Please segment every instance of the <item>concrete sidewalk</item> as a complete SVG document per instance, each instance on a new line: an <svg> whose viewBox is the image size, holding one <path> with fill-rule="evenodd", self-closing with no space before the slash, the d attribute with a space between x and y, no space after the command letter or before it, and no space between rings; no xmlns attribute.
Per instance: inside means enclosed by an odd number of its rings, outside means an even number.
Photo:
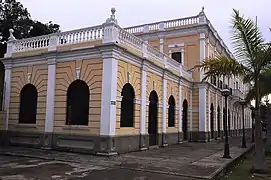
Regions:
<svg viewBox="0 0 271 180"><path fill-rule="evenodd" d="M240 148L241 142L241 138L235 138L230 138L230 150L232 159L227 159L221 158L223 154L224 141L223 140L206 143L185 143L168 147L144 151L130 153L112 157L100 157L89 155L62 152L23 148L10 147L0 150L0 154L7 156L41 159L45 161L52 161L66 164L70 163L93 167L89 171L86 177L90 178L91 177L96 179L94 180L106 179L108 180L123 179L123 174L127 175L125 179L135 179L141 177L147 177L144 179L153 179L157 180L164 179L212 179L225 171L223 170L251 148L252 144L248 143L248 148L244 149ZM0 175L3 175L0 168Z"/></svg>

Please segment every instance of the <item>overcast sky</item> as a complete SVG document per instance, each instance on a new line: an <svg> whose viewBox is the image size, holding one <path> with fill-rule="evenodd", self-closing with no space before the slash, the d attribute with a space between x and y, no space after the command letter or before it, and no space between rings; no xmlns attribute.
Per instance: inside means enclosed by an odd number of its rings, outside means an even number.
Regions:
<svg viewBox="0 0 271 180"><path fill-rule="evenodd" d="M271 27L271 0L76 0L21 0L22 4L28 9L33 19L34 19L44 22L52 21L60 25L62 31L91 26L102 24L109 16L111 7L116 7L116 14L119 24L123 27L131 26L140 24L185 17L197 15L201 11L201 7L205 6L205 12L207 16L227 45L231 48L230 43L230 35L229 30L230 20L233 7L239 10L246 16L255 19L258 15L258 23L266 40L271 40L271 32L269 32L269 27Z"/></svg>

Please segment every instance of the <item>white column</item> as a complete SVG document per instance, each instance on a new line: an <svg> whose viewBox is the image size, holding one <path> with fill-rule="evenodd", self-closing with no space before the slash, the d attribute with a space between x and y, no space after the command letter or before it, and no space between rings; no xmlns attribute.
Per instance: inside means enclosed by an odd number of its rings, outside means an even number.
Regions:
<svg viewBox="0 0 271 180"><path fill-rule="evenodd" d="M100 135L105 136L113 136L115 135L116 123L116 106L117 86L117 82L118 60L118 56L111 52L109 53L103 53L103 66L102 87L102 98L101 107L100 130Z"/></svg>
<svg viewBox="0 0 271 180"><path fill-rule="evenodd" d="M210 110L211 104L210 100L210 96L211 92L210 94L210 90L209 86L207 90L208 92L208 130L210 133L211 129L211 121ZM207 111L206 112L207 114Z"/></svg>
<svg viewBox="0 0 271 180"><path fill-rule="evenodd" d="M163 78L163 104L162 119L162 133L166 133L166 129L167 125L166 122L167 116L166 118L167 106L167 82L166 75L164 75Z"/></svg>
<svg viewBox="0 0 271 180"><path fill-rule="evenodd" d="M202 63L206 56L205 55L205 43L206 45L205 40L205 33L200 33L200 64ZM201 68L200 71L200 80L201 82L204 77L204 72Z"/></svg>
<svg viewBox="0 0 271 180"><path fill-rule="evenodd" d="M181 63L184 67L185 56L184 52L185 53L184 48L183 47L181 50L181 61L182 59Z"/></svg>
<svg viewBox="0 0 271 180"><path fill-rule="evenodd" d="M193 105L192 101L193 103L192 99L193 95L192 97L192 90L191 88L190 97L190 139L192 137L193 123L193 118L192 120L193 115L192 117L193 111L193 107L192 109Z"/></svg>
<svg viewBox="0 0 271 180"><path fill-rule="evenodd" d="M48 76L47 89L46 106L46 113L45 128L45 132L47 133L51 133L53 132L54 120L54 112L55 88L56 70L56 64L55 59L48 59Z"/></svg>
<svg viewBox="0 0 271 180"><path fill-rule="evenodd" d="M178 101L179 107L179 121L178 132L182 132L182 114L183 108L182 104L183 106L182 95L182 82L183 81L179 80L179 92L178 96L179 94L178 98L180 99L178 99L179 103Z"/></svg>
<svg viewBox="0 0 271 180"><path fill-rule="evenodd" d="M204 86L200 86L199 89L199 131L201 132L205 132L207 131L206 124L206 87Z"/></svg>
<svg viewBox="0 0 271 180"><path fill-rule="evenodd" d="M221 112L220 120L220 124L221 128L220 128L223 132L224 128L224 112L223 114L224 108L224 101L225 101L223 96L220 97L222 97L221 106L221 110L220 114ZM223 134L222 136L224 136Z"/></svg>
<svg viewBox="0 0 271 180"><path fill-rule="evenodd" d="M160 52L163 53L164 53L164 39L162 38L160 38Z"/></svg>
<svg viewBox="0 0 271 180"><path fill-rule="evenodd" d="M5 85L4 89L5 87L4 102L4 111L6 112L5 121L5 130L8 130L9 113L10 98L11 88L11 79L12 65L10 64L4 64L5 68Z"/></svg>
<svg viewBox="0 0 271 180"><path fill-rule="evenodd" d="M141 118L140 129L140 133L144 135L145 133L146 135L146 88L147 76L146 67L143 65L141 72L142 72L141 85Z"/></svg>
<svg viewBox="0 0 271 180"><path fill-rule="evenodd" d="M214 125L215 123L215 131L218 131L218 122L217 124L218 120L217 118L218 114L217 109L218 105L217 98L217 91L215 94L215 107L214 108L215 112L214 117L215 115L214 119L215 121Z"/></svg>
<svg viewBox="0 0 271 180"><path fill-rule="evenodd" d="M169 50L169 57L172 58L172 52L173 51Z"/></svg>

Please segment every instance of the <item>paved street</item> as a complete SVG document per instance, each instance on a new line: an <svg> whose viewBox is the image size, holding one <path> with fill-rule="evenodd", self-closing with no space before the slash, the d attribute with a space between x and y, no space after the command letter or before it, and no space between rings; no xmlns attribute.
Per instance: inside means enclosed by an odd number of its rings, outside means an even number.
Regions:
<svg viewBox="0 0 271 180"><path fill-rule="evenodd" d="M17 148L8 148L0 150L0 176L2 180L32 180L48 180L52 179L61 180L76 180L83 179L106 180L162 180L166 179L171 180L182 180L206 178L210 176L221 167L231 161L221 158L223 153L223 141L214 141L209 143L185 143L169 147L150 150L142 152L135 152L113 157L100 157L88 155L41 150L37 149ZM232 159L238 156L245 150L240 148L240 138L235 138L230 140Z"/></svg>

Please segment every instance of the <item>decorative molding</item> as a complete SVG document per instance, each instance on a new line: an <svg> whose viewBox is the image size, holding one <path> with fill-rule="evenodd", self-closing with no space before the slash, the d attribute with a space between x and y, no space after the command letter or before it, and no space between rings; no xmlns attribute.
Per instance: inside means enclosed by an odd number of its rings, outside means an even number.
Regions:
<svg viewBox="0 0 271 180"><path fill-rule="evenodd" d="M76 70L76 79L80 79L80 75L81 67L77 67Z"/></svg>
<svg viewBox="0 0 271 180"><path fill-rule="evenodd" d="M32 74L31 73L27 73L27 82L30 83L31 82L31 78Z"/></svg>
<svg viewBox="0 0 271 180"><path fill-rule="evenodd" d="M131 76L130 72L127 72L127 77L128 83L130 83L131 77Z"/></svg>
<svg viewBox="0 0 271 180"><path fill-rule="evenodd" d="M168 47L171 48L180 47L184 47L184 43L179 43L177 44L175 43L171 44L169 44Z"/></svg>

